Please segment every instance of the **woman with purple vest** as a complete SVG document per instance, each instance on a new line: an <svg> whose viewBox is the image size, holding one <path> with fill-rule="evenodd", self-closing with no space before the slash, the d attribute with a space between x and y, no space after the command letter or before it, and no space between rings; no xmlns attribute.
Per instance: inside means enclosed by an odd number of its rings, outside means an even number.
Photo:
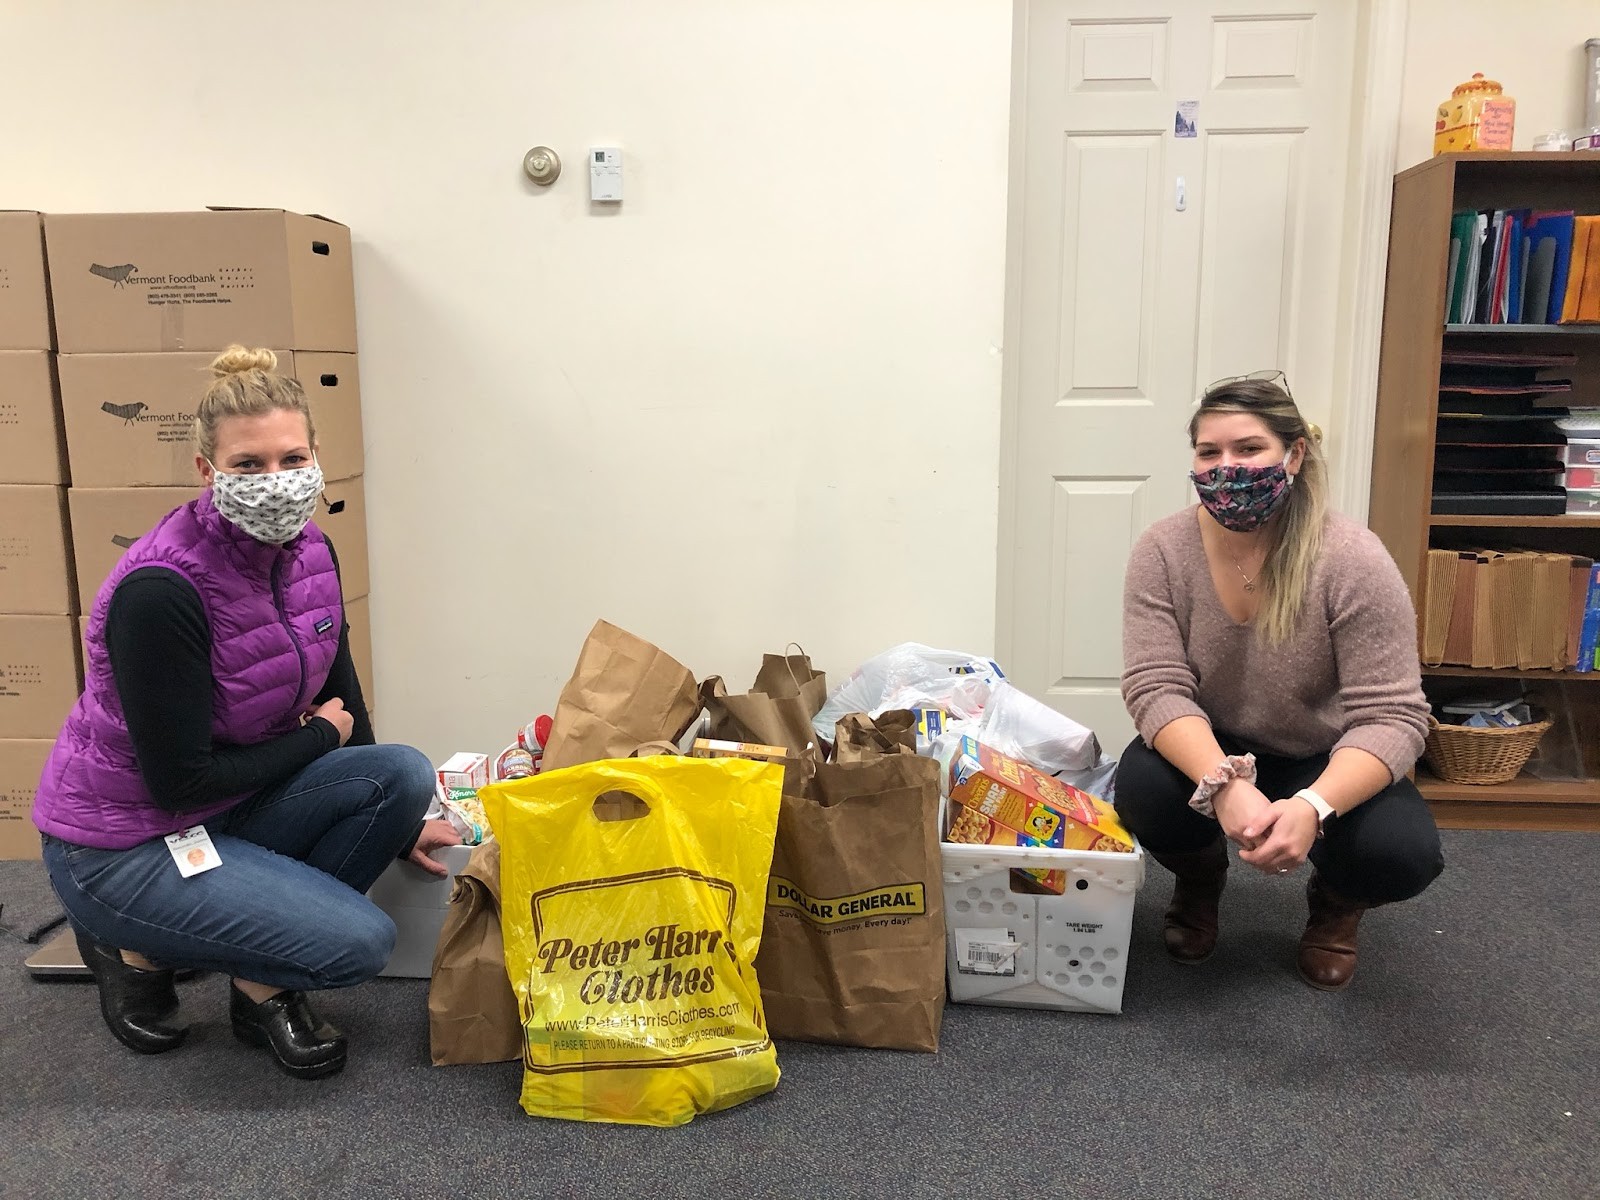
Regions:
<svg viewBox="0 0 1600 1200"><path fill-rule="evenodd" d="M1189 427L1198 504L1158 521L1145 532L1130 555L1125 584L1123 697L1139 733L1118 764L1115 805L1124 823L1177 879L1165 926L1166 949L1178 961L1194 964L1210 956L1217 942L1219 903L1229 867L1228 840L1240 846L1239 860L1271 876L1291 878L1309 861L1308 918L1298 949L1299 974L1313 987L1333 991L1347 986L1356 967L1357 926L1365 910L1420 894L1443 869L1438 833L1425 802L1407 775L1423 746L1429 712L1421 686L1414 611L1403 580L1380 540L1362 525L1328 510L1320 433L1306 423L1277 371L1218 382L1207 390Z"/></svg>
<svg viewBox="0 0 1600 1200"><path fill-rule="evenodd" d="M381 971L393 947L395 927L363 894L397 856L443 875L427 852L459 840L446 823L423 820L435 787L431 763L415 748L376 745L351 657L335 551L310 519L323 486L310 410L299 383L276 374L272 352L232 347L213 363L214 379L197 407L198 470L210 489L167 515L128 551L98 592L88 621L86 686L47 761L34 809L48 875L74 927L81 952L98 985L103 1019L120 1042L144 1054L175 1049L186 1037L173 980L175 967L229 974L231 1027L240 1040L269 1049L282 1070L301 1079L327 1076L345 1065L346 1038L314 1014L303 993L359 984Z"/></svg>

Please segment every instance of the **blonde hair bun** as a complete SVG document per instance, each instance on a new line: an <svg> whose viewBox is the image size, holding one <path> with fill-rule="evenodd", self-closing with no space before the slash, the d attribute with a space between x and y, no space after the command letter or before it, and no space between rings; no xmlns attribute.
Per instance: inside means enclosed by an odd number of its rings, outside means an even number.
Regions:
<svg viewBox="0 0 1600 1200"><path fill-rule="evenodd" d="M276 369L277 359L273 351L262 348L248 348L236 344L230 346L212 362L211 367L214 376L221 378L254 370L272 372Z"/></svg>

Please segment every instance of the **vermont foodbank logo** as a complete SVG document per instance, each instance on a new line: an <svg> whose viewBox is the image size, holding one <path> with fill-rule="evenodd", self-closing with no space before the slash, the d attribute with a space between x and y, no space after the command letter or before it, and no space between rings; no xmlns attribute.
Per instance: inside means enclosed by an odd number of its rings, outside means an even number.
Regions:
<svg viewBox="0 0 1600 1200"><path fill-rule="evenodd" d="M118 289L129 285L162 286L217 283L217 276L212 273L177 273L142 276L138 274L138 266L131 264L108 266L94 263L88 268L89 273L110 282Z"/></svg>
<svg viewBox="0 0 1600 1200"><path fill-rule="evenodd" d="M558 937L542 942L535 955L544 975L562 969L586 973L578 993L583 1004L649 1001L712 993L717 985L713 968L723 955L737 967L734 949L720 929L685 929L675 924L652 927L643 937L575 944L570 938ZM710 959L693 966L687 965L686 959Z"/></svg>
<svg viewBox="0 0 1600 1200"><path fill-rule="evenodd" d="M147 404L140 402L118 404L107 401L101 404L101 411L113 417L121 419L127 425L151 423L163 425L183 425L192 424L195 419L195 413L149 413Z"/></svg>

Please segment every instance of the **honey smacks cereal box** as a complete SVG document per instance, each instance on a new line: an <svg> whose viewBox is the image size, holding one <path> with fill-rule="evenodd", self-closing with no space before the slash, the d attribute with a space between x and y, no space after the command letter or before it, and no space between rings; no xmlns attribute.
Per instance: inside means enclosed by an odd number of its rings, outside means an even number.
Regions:
<svg viewBox="0 0 1600 1200"><path fill-rule="evenodd" d="M948 841L972 844L1036 846L1126 853L1134 851L1133 839L1120 824L1108 803L966 737L951 763L949 797L951 802Z"/></svg>

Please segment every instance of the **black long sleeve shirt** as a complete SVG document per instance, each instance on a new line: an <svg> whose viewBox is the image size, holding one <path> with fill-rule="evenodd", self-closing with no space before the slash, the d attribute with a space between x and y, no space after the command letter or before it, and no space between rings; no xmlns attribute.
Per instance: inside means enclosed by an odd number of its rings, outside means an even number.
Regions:
<svg viewBox="0 0 1600 1200"><path fill-rule="evenodd" d="M175 572L153 566L131 572L116 586L107 615L105 637L115 684L140 771L155 803L172 812L190 811L232 796L250 795L283 782L340 744L333 723L316 717L288 734L246 747L219 743L212 738L214 679L211 664L212 639L202 600L195 588ZM376 741L349 647L349 625L345 623L327 681L313 702L318 705L338 697L354 718L349 746L370 745Z"/></svg>

